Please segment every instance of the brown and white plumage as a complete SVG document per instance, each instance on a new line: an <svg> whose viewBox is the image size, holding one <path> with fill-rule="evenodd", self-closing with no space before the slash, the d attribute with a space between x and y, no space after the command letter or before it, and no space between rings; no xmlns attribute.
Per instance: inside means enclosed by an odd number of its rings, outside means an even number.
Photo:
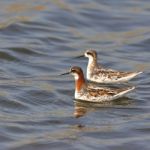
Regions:
<svg viewBox="0 0 150 150"><path fill-rule="evenodd" d="M141 72L127 72L119 71L111 69L106 69L101 66L97 63L97 54L95 50L87 50L84 55L86 58L87 56L89 60L88 61L87 69L87 73L86 75L88 80L99 83L117 83L126 82L130 80L139 74L143 73Z"/></svg>
<svg viewBox="0 0 150 150"><path fill-rule="evenodd" d="M84 75L82 69L79 67L75 66L73 67L72 67L68 73L64 73L67 74L71 73L74 76L75 80L75 99L79 99L85 101L93 102L97 102L110 101L118 98L123 96L125 94L134 89L136 87L120 88L115 89L113 88L100 87L96 88L90 88L90 87L84 78Z"/></svg>

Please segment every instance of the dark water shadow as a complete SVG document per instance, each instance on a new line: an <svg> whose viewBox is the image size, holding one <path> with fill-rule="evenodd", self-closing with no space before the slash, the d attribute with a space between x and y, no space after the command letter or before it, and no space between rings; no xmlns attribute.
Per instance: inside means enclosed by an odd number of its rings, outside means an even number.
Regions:
<svg viewBox="0 0 150 150"><path fill-rule="evenodd" d="M100 102L102 103L94 102L90 102L79 100L74 100L74 116L75 118L79 118L84 116L88 114L90 112L97 111L101 109L106 109L110 108L117 109L129 109L134 108L134 100L130 98L126 97L124 97L108 102Z"/></svg>

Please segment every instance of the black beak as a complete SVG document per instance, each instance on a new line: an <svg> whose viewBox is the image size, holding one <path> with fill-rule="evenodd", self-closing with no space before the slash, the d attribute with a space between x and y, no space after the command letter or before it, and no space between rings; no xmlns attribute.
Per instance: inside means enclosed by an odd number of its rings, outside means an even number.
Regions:
<svg viewBox="0 0 150 150"><path fill-rule="evenodd" d="M67 75L71 73L69 72L65 72L67 73L60 74L60 76L63 75Z"/></svg>
<svg viewBox="0 0 150 150"><path fill-rule="evenodd" d="M79 55L81 56L77 56L74 58L80 58L85 56L83 55Z"/></svg>

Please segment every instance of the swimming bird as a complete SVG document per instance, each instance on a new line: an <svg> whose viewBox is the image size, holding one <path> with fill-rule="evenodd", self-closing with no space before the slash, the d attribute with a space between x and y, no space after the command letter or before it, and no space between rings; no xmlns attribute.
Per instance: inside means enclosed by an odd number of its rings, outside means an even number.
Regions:
<svg viewBox="0 0 150 150"><path fill-rule="evenodd" d="M60 75L72 74L74 76L75 82L75 99L83 100L84 101L95 102L99 102L110 101L118 98L121 97L127 93L135 88L136 87L120 88L115 89L113 88L100 87L98 88L90 88L88 85L87 81L85 80L83 72L81 68L76 66L70 68L69 72Z"/></svg>
<svg viewBox="0 0 150 150"><path fill-rule="evenodd" d="M89 81L91 81L99 83L119 83L126 82L130 80L136 76L142 73L143 72L127 72L119 71L111 69L104 68L100 65L97 62L97 52L94 50L86 50L84 54L85 55L78 56L81 57L88 57L89 61L88 59L87 72L86 76Z"/></svg>

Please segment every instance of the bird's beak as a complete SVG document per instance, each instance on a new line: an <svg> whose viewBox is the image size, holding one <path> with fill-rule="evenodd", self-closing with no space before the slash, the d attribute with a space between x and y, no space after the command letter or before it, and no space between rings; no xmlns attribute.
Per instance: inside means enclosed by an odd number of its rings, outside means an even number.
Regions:
<svg viewBox="0 0 150 150"><path fill-rule="evenodd" d="M77 56L74 58L80 58L85 56L83 55L79 55L81 56Z"/></svg>
<svg viewBox="0 0 150 150"><path fill-rule="evenodd" d="M67 73L60 74L60 76L63 75L67 75L71 73L69 72L65 72Z"/></svg>

